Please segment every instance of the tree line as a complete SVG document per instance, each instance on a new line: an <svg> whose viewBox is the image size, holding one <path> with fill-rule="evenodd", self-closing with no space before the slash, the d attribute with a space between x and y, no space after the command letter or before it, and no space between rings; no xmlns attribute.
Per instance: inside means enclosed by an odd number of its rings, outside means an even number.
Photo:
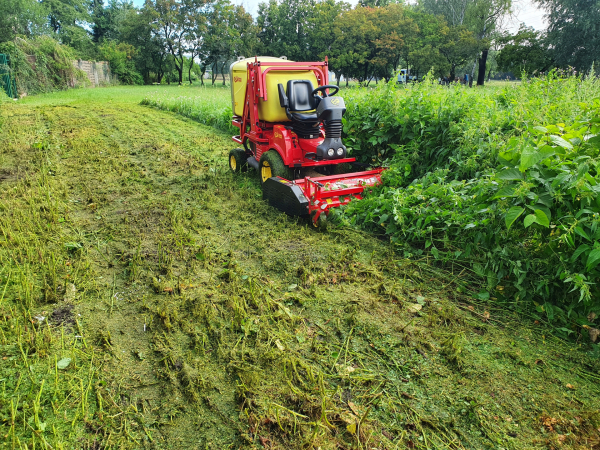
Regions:
<svg viewBox="0 0 600 450"><path fill-rule="evenodd" d="M146 0L141 8L126 0L24 0L1 0L0 5L0 44L20 37L52 36L60 43L73 49L75 55L81 59L108 60L114 73L125 83L191 82L196 78L203 84L206 73L210 73L214 85L218 74L226 73L229 63L239 57L259 55L285 56L293 60L322 60L327 56L337 80L353 78L366 84L381 79L389 80L400 68L409 69L413 75L421 76L433 68L435 75L453 80L465 72L481 86L493 71L510 71L518 75L523 71L530 73L547 71L555 67L573 67L581 72L589 69L600 56L600 0L592 0L582 3L575 0L536 0L547 12L548 30L538 31L522 26L515 34L505 32L507 21L514 12L512 0L421 0L411 5L391 0L363 0L355 6L337 0L270 0L259 5L256 20L241 6L232 4L229 0Z"/></svg>

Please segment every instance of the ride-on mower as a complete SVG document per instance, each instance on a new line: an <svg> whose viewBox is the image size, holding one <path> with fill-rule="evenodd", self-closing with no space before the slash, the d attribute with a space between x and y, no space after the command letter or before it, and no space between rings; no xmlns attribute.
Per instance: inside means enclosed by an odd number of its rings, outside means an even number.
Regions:
<svg viewBox="0 0 600 450"><path fill-rule="evenodd" d="M263 191L263 197L272 206L290 215L310 215L314 224L332 208L348 203L353 198L360 199L365 187L381 184L382 168L352 173L339 174L340 164L355 162L355 158L349 157L341 138L342 128L342 117L346 109L343 98L336 96L339 86L328 85L328 62L292 62L283 58L257 57L238 60L230 66L232 97L233 125L240 129L240 133L231 139L245 147L232 150L229 155L229 167L234 172L244 172L250 166L258 171Z"/></svg>

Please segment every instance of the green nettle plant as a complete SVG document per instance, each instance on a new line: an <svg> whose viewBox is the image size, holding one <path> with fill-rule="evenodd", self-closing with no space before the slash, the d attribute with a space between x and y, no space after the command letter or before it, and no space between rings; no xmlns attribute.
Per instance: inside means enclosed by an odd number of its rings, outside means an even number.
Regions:
<svg viewBox="0 0 600 450"><path fill-rule="evenodd" d="M533 127L525 140L511 139L507 150L499 155L505 165L495 178L503 185L493 198L502 202L506 211L504 215L506 227L521 226L530 238L531 250L538 254L542 263L548 267L546 276L540 276L534 292L549 298L559 295L568 315L577 310L583 315L589 310L598 308L598 290L600 255L600 178L599 174L600 128L600 101L596 100L591 104L579 104L587 117L570 125L560 124ZM537 306L539 311L545 311L551 319L557 307L548 302ZM563 292L567 285L569 292ZM521 295L527 293L519 289Z"/></svg>
<svg viewBox="0 0 600 450"><path fill-rule="evenodd" d="M600 100L588 100L600 96L598 79L564 78L551 74L545 79L525 80L521 85L504 89L477 92L459 87L446 89L424 83L401 92L389 85L363 95L361 102L350 101L344 130L355 155L362 161L386 162L391 168L384 173L384 185L362 201L354 201L335 215L334 220L387 236L406 257L429 255L442 264L458 265L481 279L486 289L480 295L556 323L559 330L569 334L579 325L589 325L590 312L600 316L600 229L600 179L598 170L600 146Z"/></svg>

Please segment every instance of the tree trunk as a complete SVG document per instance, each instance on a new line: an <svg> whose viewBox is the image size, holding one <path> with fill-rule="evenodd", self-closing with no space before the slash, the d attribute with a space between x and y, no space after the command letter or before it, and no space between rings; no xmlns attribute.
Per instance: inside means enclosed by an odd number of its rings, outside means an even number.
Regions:
<svg viewBox="0 0 600 450"><path fill-rule="evenodd" d="M177 64L178 59L175 59L175 63L176 69L178 73L178 84L181 85L182 85L183 79L183 57L180 62L180 64Z"/></svg>
<svg viewBox="0 0 600 450"><path fill-rule="evenodd" d="M175 66L178 73L178 84L182 86L183 78L183 57L180 53L180 59L175 58Z"/></svg>
<svg viewBox="0 0 600 450"><path fill-rule="evenodd" d="M456 67L454 64L451 66L451 70L449 78L449 83L452 83L454 81L456 74Z"/></svg>
<svg viewBox="0 0 600 450"><path fill-rule="evenodd" d="M486 81L489 83L491 78L491 70L492 72L491 66L488 72L487 79Z"/></svg>
<svg viewBox="0 0 600 450"><path fill-rule="evenodd" d="M479 60L479 69L478 73L477 86L483 86L485 81L485 75L488 52L488 49L484 49Z"/></svg>
<svg viewBox="0 0 600 450"><path fill-rule="evenodd" d="M159 85L160 84L164 75L163 65L164 61L162 55L160 61L158 68L157 75Z"/></svg>
<svg viewBox="0 0 600 450"><path fill-rule="evenodd" d="M339 72L334 72L336 77L337 83L338 88L340 84L341 73Z"/></svg>
<svg viewBox="0 0 600 450"><path fill-rule="evenodd" d="M224 70L226 65L226 61L224 61L221 67L221 74L223 78L223 86L227 85L226 84L225 75Z"/></svg>
<svg viewBox="0 0 600 450"><path fill-rule="evenodd" d="M478 59L475 59L472 69L471 74L469 80L469 87L472 87L473 81L473 79L475 68L477 64Z"/></svg>
<svg viewBox="0 0 600 450"><path fill-rule="evenodd" d="M191 72L192 68L194 64L194 53L192 53L190 60L190 64L188 70L188 72L189 84L192 85Z"/></svg>

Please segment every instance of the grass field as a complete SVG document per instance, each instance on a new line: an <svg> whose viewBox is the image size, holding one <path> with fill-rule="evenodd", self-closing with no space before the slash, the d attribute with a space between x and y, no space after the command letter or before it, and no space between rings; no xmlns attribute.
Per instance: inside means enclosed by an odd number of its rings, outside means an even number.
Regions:
<svg viewBox="0 0 600 450"><path fill-rule="evenodd" d="M2 448L26 448L375 449L513 449L536 448L592 449L600 447L600 362L582 344L555 339L543 325L475 300L458 273L441 272L423 260L400 258L385 242L345 227L316 232L306 220L287 217L264 204L256 175L234 176L228 172L226 157L232 143L228 135L180 116L139 104L149 96L228 94L227 88L119 87L61 92L1 105L0 120L0 431Z"/></svg>

